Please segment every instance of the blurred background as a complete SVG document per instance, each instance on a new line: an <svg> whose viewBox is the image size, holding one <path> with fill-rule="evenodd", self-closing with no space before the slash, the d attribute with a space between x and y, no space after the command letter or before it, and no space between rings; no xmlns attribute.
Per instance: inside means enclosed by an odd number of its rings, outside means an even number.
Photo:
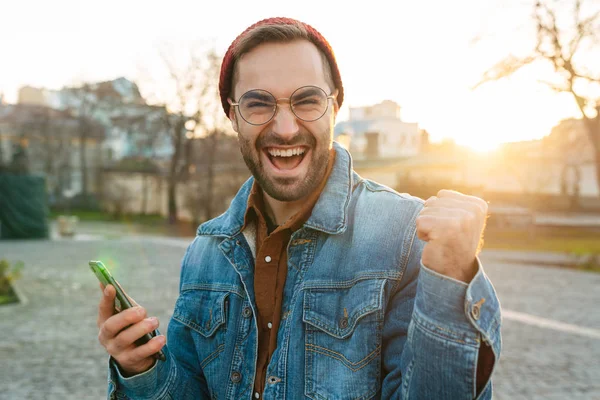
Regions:
<svg viewBox="0 0 600 400"><path fill-rule="evenodd" d="M481 197L491 204L482 259L503 303L505 351L494 376L497 399L600 399L600 315L596 309L600 298L600 17L600 0L487 0L352 3L333 1L276 2L108 1L0 1L0 328L0 399L102 398L106 388L106 355L96 341L95 308L100 294L86 261L103 259L130 294L160 317L165 332L177 294L180 261L199 224L222 213L249 174L239 152L238 142L220 106L217 87L221 59L232 40L250 24L273 15L297 18L314 26L332 43L345 86L345 99L336 121L334 138L351 152L358 174L425 199L445 187Z"/></svg>

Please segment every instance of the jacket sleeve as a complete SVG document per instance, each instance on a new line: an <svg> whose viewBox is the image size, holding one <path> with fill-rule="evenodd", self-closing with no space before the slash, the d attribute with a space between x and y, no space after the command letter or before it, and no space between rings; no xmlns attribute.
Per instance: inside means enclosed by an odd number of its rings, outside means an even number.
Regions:
<svg viewBox="0 0 600 400"><path fill-rule="evenodd" d="M491 372L498 361L501 349L501 316L500 305L493 286L483 270L479 259L477 259L477 272L469 284L461 282L437 273L424 266L421 261L421 254L425 243L414 236L402 279L392 294L387 309L383 331L383 365L382 398L405 399L492 399ZM478 375L484 382L477 382Z"/></svg>
<svg viewBox="0 0 600 400"><path fill-rule="evenodd" d="M118 399L169 400L176 399L210 399L209 391L199 362L196 356L196 350L193 339L189 330L176 320L170 319L167 335L167 343L163 348L167 361L156 361L153 367L146 372L130 377L125 377L120 373L117 363L110 357L109 362L108 387L108 396L109 400ZM183 276L186 259L191 245L186 252L182 264L181 274Z"/></svg>

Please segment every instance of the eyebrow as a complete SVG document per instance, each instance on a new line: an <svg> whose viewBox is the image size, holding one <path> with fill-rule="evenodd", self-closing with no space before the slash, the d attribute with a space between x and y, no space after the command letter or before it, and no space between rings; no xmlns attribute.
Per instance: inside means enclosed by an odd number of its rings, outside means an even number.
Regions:
<svg viewBox="0 0 600 400"><path fill-rule="evenodd" d="M273 102L273 98L272 95L260 92L252 91L246 93L243 97L248 100L253 100L251 99L257 100L261 100L266 102L269 101Z"/></svg>
<svg viewBox="0 0 600 400"><path fill-rule="evenodd" d="M307 88L294 95L294 100L299 100L319 94L319 89L315 88Z"/></svg>

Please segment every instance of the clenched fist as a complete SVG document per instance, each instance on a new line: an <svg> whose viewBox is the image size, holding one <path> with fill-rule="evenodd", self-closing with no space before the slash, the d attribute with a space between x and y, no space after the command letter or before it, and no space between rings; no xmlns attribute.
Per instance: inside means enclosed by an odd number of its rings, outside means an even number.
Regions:
<svg viewBox="0 0 600 400"><path fill-rule="evenodd" d="M416 221L417 233L419 239L427 242L422 253L422 261L425 266L439 273L464 282L469 282L476 272L475 262L484 230L488 207L485 201L477 197L465 195L452 190L440 190L437 195L426 200L424 207Z"/></svg>

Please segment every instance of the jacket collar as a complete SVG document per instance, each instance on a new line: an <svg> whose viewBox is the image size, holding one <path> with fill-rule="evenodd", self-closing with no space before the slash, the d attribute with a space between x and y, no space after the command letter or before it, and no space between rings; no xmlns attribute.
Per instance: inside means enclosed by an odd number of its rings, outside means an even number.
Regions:
<svg viewBox="0 0 600 400"><path fill-rule="evenodd" d="M347 223L347 212L352 190L352 159L347 150L334 141L333 146L336 152L336 157L331 174L305 226L330 234L337 234L345 231ZM242 186L232 201L227 211L221 215L200 225L197 231L197 235L207 235L231 237L237 235L243 227L245 213L254 178L250 177Z"/></svg>

